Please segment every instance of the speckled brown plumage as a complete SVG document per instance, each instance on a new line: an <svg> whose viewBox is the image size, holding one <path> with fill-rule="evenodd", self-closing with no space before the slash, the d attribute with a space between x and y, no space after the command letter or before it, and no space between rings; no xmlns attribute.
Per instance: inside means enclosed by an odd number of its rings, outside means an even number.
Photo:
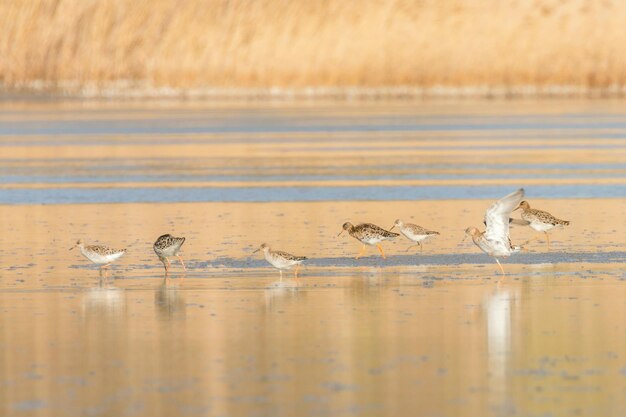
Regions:
<svg viewBox="0 0 626 417"><path fill-rule="evenodd" d="M571 223L565 220L559 219L548 212L536 209L532 209L527 201L521 201L517 209L522 209L521 218L529 223L529 227L536 231L545 233L548 249L550 249L550 239L548 231L556 227L569 225Z"/></svg>
<svg viewBox="0 0 626 417"><path fill-rule="evenodd" d="M401 229L403 232L405 228L407 232L408 232L416 236L420 236L439 235L440 233L436 231L432 231L421 226L414 224L410 223L406 223L400 220L395 220L397 221L393 224Z"/></svg>
<svg viewBox="0 0 626 417"><path fill-rule="evenodd" d="M276 250L272 250L271 253L274 257L275 256L291 261L303 261L307 259L307 257L305 256L298 256L290 254L286 252Z"/></svg>
<svg viewBox="0 0 626 417"><path fill-rule="evenodd" d="M282 278L282 270L291 269L294 265L296 268L294 274L297 278L299 269L301 263L308 258L305 256L298 256L285 252L277 250L272 250L268 244L264 243L254 252L263 251L265 259L273 266L279 270Z"/></svg>
<svg viewBox="0 0 626 417"><path fill-rule="evenodd" d="M159 237L155 242L153 246L155 253L160 256L162 255L167 256L175 256L180 249L182 245L185 241L185 237L175 237L169 234L166 234Z"/></svg>
<svg viewBox="0 0 626 417"><path fill-rule="evenodd" d="M349 235L360 241L363 245L360 252L356 257L357 260L361 257L365 249L365 245L376 245L384 260L386 257L380 243L385 240L390 240L398 236L398 233L391 232L373 224L367 223L359 224L355 226L348 222L347 222L342 225L343 230L339 235L343 234L343 231L347 231Z"/></svg>
<svg viewBox="0 0 626 417"><path fill-rule="evenodd" d="M169 234L166 234L159 237L155 242L153 246L154 251L157 255L163 264L167 274L171 265L169 258L174 256L178 258L184 270L186 271L185 265L179 253L181 247L185 241L185 237L175 237Z"/></svg>
<svg viewBox="0 0 626 417"><path fill-rule="evenodd" d="M122 249L120 250L101 245L89 245L84 247L84 251L86 252L104 256L112 255L120 253L126 253L127 249Z"/></svg>
<svg viewBox="0 0 626 417"><path fill-rule="evenodd" d="M522 201L519 206L522 209L521 218L531 223L541 223L546 225L557 226L561 225L565 226L570 224L570 221L563 220L557 218L551 214L545 211L540 210L531 208L527 201Z"/></svg>
<svg viewBox="0 0 626 417"><path fill-rule="evenodd" d="M411 241L415 243L415 245L412 245L407 248L407 252L411 247L419 246L422 251L423 247L421 242L435 235L439 235L439 232L429 230L421 226L409 223L404 223L401 219L397 219L390 230L391 230L396 226L404 236Z"/></svg>
<svg viewBox="0 0 626 417"><path fill-rule="evenodd" d="M70 250L78 247L82 255L95 264L105 267L111 263L118 259L126 253L126 249L120 249L122 250L115 249L102 245L85 245L82 239L79 239L76 243Z"/></svg>
<svg viewBox="0 0 626 417"><path fill-rule="evenodd" d="M364 223L354 226L350 223L345 223L342 228L347 231L349 235L366 244L372 245L381 241L392 239L398 236L400 234L388 231L376 225L368 223ZM374 243L370 242L378 241Z"/></svg>

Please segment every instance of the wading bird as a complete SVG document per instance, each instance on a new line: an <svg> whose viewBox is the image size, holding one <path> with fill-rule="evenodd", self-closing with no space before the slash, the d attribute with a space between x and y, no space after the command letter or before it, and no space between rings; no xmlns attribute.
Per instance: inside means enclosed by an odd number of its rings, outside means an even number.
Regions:
<svg viewBox="0 0 626 417"><path fill-rule="evenodd" d="M550 248L550 240L548 231L556 227L561 227L569 225L570 221L563 220L559 219L547 212L536 209L532 209L527 201L521 201L515 210L522 209L521 216L523 220L527 221L532 229L539 232L544 232L547 240L548 251Z"/></svg>
<svg viewBox="0 0 626 417"><path fill-rule="evenodd" d="M272 250L268 244L264 243L252 253L256 253L262 250L266 260L273 266L280 271L281 280L283 270L291 269L293 266L297 266L294 272L294 275L297 279L300 265L303 261L307 259L305 256L297 256L281 251Z"/></svg>
<svg viewBox="0 0 626 417"><path fill-rule="evenodd" d="M484 252L490 256L494 257L502 273L505 274L504 270L498 258L504 258L509 257L512 253L517 252L521 249L519 246L513 248L509 236L509 229L510 213L518 206L524 195L524 190L520 189L502 198L492 205L485 213L486 231L480 232L476 227L470 227L465 230L466 235L471 237L474 243Z"/></svg>
<svg viewBox="0 0 626 417"><path fill-rule="evenodd" d="M100 267L100 274L105 269L113 262L118 259L126 253L126 249L117 250L106 246L98 245L85 245L82 239L79 239L74 246L69 249L72 250L77 247L78 247L82 255L90 261Z"/></svg>
<svg viewBox="0 0 626 417"><path fill-rule="evenodd" d="M422 242L430 237L441 234L438 232L429 230L417 225L409 223L405 223L401 220L397 219L389 230L391 231L394 227L398 227L400 231L406 238L415 243L415 244L409 246L406 251L408 251L411 247L418 246L420 247L420 252L424 251L423 250Z"/></svg>
<svg viewBox="0 0 626 417"><path fill-rule="evenodd" d="M336 236L340 236L345 230L351 236L358 240L363 244L361 250L355 259L359 259L365 250L365 245L377 246L383 258L386 259L384 252L380 243L385 240L390 240L398 236L398 233L391 232L373 224L368 223L364 223L353 226L351 223L347 222L342 225L343 230Z"/></svg>
<svg viewBox="0 0 626 417"><path fill-rule="evenodd" d="M185 237L175 237L169 234L166 234L159 237L155 242L153 246L154 251L164 266L167 275L171 266L169 258L176 256L179 260L185 272L186 272L186 267L183 261L182 257L179 253L182 246L185 241Z"/></svg>

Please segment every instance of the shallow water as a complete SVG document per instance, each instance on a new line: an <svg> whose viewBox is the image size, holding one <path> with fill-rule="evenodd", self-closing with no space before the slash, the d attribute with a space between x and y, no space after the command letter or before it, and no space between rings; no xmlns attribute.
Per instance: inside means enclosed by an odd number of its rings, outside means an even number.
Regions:
<svg viewBox="0 0 626 417"><path fill-rule="evenodd" d="M431 103L224 105L183 102L84 102L0 103L0 416L339 416L620 416L626 413L626 173L626 113L622 102ZM571 221L570 227L552 232L549 252L543 236L526 245L527 250L503 262L508 275L500 280L495 263L462 237L466 226L480 226L485 209L497 198L523 185L530 203ZM399 217L442 232L420 251L401 238L383 244L388 258L384 261L373 247L357 262L358 242L347 236L336 237L344 221L369 221L388 228ZM78 238L129 250L104 278L75 251L67 250ZM185 275L176 261L168 280L150 247L157 236L168 232L188 237L182 251L189 270ZM282 280L254 250L264 240L279 249L309 257L297 281L288 271ZM537 236L531 229L512 227L513 243L523 243Z"/></svg>
<svg viewBox="0 0 626 417"><path fill-rule="evenodd" d="M1 202L12 204L110 202L300 201L455 199L496 198L519 186L527 186L529 198L626 198L626 115L621 101L569 102L447 102L355 104L211 105L192 102L68 102L48 104L0 103L0 180Z"/></svg>

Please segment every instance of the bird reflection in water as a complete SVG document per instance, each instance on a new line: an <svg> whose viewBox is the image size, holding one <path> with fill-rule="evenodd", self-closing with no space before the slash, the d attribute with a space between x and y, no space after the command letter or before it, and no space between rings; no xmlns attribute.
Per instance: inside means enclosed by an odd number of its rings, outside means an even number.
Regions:
<svg viewBox="0 0 626 417"><path fill-rule="evenodd" d="M299 284L296 279L290 279L284 280L280 279L273 282L265 289L264 294L265 304L267 311L275 311L280 308L283 302L295 299L301 291L298 291Z"/></svg>
<svg viewBox="0 0 626 417"><path fill-rule="evenodd" d="M90 288L84 292L82 304L83 315L94 314L110 316L113 315L120 315L124 313L126 307L125 290L116 287L105 277L101 276L97 286Z"/></svg>
<svg viewBox="0 0 626 417"><path fill-rule="evenodd" d="M490 390L496 397L494 399L496 403L506 397L507 389L506 385L508 369L510 365L511 345L511 336L512 316L511 312L516 295L514 290L497 285L494 292L487 297L483 304L483 310L486 316L488 359L488 367L490 378Z"/></svg>
<svg viewBox="0 0 626 417"><path fill-rule="evenodd" d="M175 282L166 275L155 291L155 304L161 316L168 319L184 318L186 315L186 305L184 293L180 288L183 281Z"/></svg>

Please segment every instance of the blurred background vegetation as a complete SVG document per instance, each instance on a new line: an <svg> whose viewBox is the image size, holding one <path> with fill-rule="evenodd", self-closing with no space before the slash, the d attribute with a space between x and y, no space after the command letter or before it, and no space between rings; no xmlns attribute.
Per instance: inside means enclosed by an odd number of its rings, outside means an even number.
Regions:
<svg viewBox="0 0 626 417"><path fill-rule="evenodd" d="M626 1L620 0L175 0L2 0L0 6L0 82L5 90L30 89L73 90L96 94L126 90L172 92L219 90L241 91L259 89L308 92L354 90L450 95L492 93L622 94L626 81Z"/></svg>

